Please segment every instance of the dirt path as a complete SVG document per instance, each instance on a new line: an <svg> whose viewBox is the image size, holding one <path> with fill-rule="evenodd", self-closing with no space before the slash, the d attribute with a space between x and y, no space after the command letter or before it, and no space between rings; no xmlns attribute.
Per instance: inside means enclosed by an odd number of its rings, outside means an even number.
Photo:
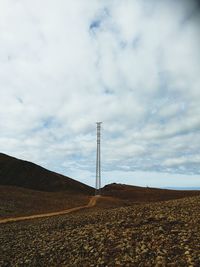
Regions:
<svg viewBox="0 0 200 267"><path fill-rule="evenodd" d="M48 213L42 214L33 215L18 217L14 217L10 218L0 219L0 224L3 224L11 222L16 222L20 221L29 220L40 218L49 217L54 216L67 214L72 212L87 208L90 208L96 205L97 199L101 196L92 196L88 204L86 205L73 208L61 211Z"/></svg>

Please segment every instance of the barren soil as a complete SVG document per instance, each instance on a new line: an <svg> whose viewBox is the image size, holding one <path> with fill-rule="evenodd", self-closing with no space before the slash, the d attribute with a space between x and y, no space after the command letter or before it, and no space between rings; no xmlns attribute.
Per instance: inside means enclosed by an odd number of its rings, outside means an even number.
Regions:
<svg viewBox="0 0 200 267"><path fill-rule="evenodd" d="M127 203L139 203L163 201L174 199L176 199L200 195L200 191L198 190L173 190L156 188L135 186L123 184L112 183L107 185L102 189L102 193L105 195L114 197L122 199L127 201Z"/></svg>
<svg viewBox="0 0 200 267"><path fill-rule="evenodd" d="M84 205L87 205L90 197L86 195L72 192L68 191L58 192L45 192L27 189L18 187L10 186L0 186L0 219L5 218L20 216L24 216L44 213L53 212L64 210Z"/></svg>
<svg viewBox="0 0 200 267"><path fill-rule="evenodd" d="M96 204L97 199L101 196L94 196L92 197L91 197L88 204L86 205L76 207L67 209L60 211L48 213L44 213L32 215L26 216L21 216L6 218L0 219L0 224L3 224L23 221L36 219L40 218L44 218L49 217L63 215L67 214L84 209L94 207Z"/></svg>
<svg viewBox="0 0 200 267"><path fill-rule="evenodd" d="M94 195L94 188L91 187L71 178L62 175L46 169L34 163L18 159L2 153L0 153L0 185L15 186L26 188L33 190L49 192L53 192L70 191L74 193L79 193L87 195Z"/></svg>
<svg viewBox="0 0 200 267"><path fill-rule="evenodd" d="M189 266L200 267L200 197L196 196L177 200L173 200L147 204L134 205L134 206L103 210L93 208L59 216L0 225L0 266L82 266L110 266L108 267L121 266L139 267L146 266L171 266L184 267Z"/></svg>

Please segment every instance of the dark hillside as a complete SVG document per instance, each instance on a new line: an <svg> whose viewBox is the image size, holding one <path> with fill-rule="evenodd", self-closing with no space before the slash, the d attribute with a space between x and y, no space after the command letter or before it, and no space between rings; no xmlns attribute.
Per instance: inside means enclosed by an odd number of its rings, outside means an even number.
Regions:
<svg viewBox="0 0 200 267"><path fill-rule="evenodd" d="M135 202L148 202L161 201L180 198L187 197L200 195L200 191L186 190L185 191L173 190L154 188L145 187L133 186L122 184L118 184L114 183L112 184L107 185L102 189L102 193L107 196L110 196L126 200L129 200Z"/></svg>
<svg viewBox="0 0 200 267"><path fill-rule="evenodd" d="M51 192L68 191L75 192L88 195L93 194L94 190L93 188L70 178L48 170L42 167L30 162L22 160L0 153L0 185L12 186L16 186L30 189L34 190Z"/></svg>

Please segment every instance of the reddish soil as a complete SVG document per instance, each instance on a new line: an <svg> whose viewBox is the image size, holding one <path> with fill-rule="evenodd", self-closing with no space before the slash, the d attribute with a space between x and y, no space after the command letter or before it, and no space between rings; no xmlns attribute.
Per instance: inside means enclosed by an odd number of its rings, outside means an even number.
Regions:
<svg viewBox="0 0 200 267"><path fill-rule="evenodd" d="M34 190L50 192L58 192L67 190L75 193L79 193L89 195L93 195L95 190L91 187L73 179L54 172L48 170L42 167L30 162L14 158L4 154L0 153L0 185L6 185L17 186Z"/></svg>
<svg viewBox="0 0 200 267"><path fill-rule="evenodd" d="M132 203L138 203L163 201L167 200L176 199L200 195L200 191L194 191L184 190L186 191L172 190L163 189L144 187L133 186L122 184L118 184L115 183L107 185L102 189L102 194L106 196L109 196L124 200L127 204Z"/></svg>
<svg viewBox="0 0 200 267"><path fill-rule="evenodd" d="M37 214L28 216L14 217L2 219L0 219L0 224L3 224L13 222L23 221L27 220L31 220L41 218L50 217L55 216L62 215L74 212L74 211L78 211L82 209L90 208L95 206L98 198L102 197L100 196L94 196L92 197L91 197L88 204L86 205L73 208L72 208L65 210L54 212L41 214Z"/></svg>
<svg viewBox="0 0 200 267"><path fill-rule="evenodd" d="M19 216L26 216L36 214L46 213L59 211L80 206L87 204L89 200L89 196L82 194L68 191L58 192L49 192L39 191L12 186L0 186L0 218L14 217Z"/></svg>

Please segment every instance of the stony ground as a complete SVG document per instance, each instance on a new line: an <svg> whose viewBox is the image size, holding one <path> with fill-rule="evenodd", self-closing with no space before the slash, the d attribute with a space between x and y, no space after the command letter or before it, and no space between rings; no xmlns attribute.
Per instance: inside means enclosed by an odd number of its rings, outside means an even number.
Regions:
<svg viewBox="0 0 200 267"><path fill-rule="evenodd" d="M126 207L106 210L99 209L91 209L69 215L36 220L29 222L21 222L8 224L0 226L0 266L72 266L76 267L83 266L103 266L117 267L124 266L138 267L145 266L155 266L200 267L200 197L192 197L185 199Z"/></svg>
<svg viewBox="0 0 200 267"><path fill-rule="evenodd" d="M58 211L80 206L88 204L89 198L87 195L79 194L70 191L54 192L46 192L11 186L0 186L0 219L8 217L24 216L45 213Z"/></svg>

